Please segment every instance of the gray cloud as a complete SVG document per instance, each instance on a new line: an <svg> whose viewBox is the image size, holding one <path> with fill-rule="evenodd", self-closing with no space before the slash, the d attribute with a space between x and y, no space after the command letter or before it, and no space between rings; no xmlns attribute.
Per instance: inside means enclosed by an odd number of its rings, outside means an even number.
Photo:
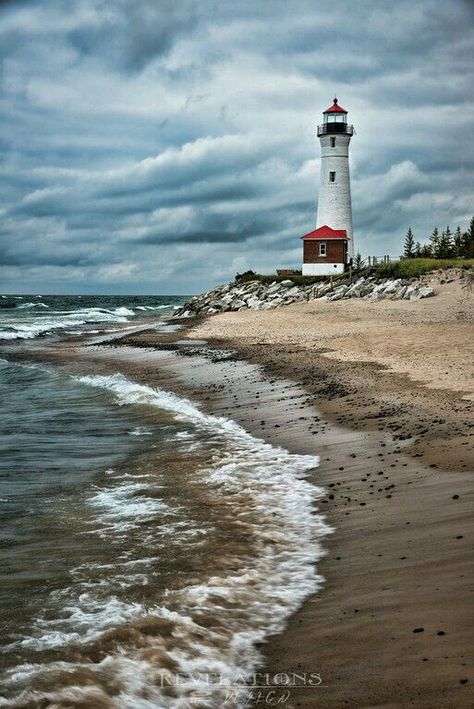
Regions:
<svg viewBox="0 0 474 709"><path fill-rule="evenodd" d="M317 5L309 0L273 3L151 0L84 0L80 3L28 1L0 3L1 121L0 153L2 164L0 255L3 290L76 290L86 281L93 290L196 291L248 268L272 271L277 266L296 266L300 258L300 236L314 226L319 167L315 126L336 90L357 131L351 146L355 246L364 253L397 255L408 225L420 240L429 234L434 223L465 226L471 215L474 156L468 136L472 133L472 4L461 0L384 3L368 0Z"/></svg>

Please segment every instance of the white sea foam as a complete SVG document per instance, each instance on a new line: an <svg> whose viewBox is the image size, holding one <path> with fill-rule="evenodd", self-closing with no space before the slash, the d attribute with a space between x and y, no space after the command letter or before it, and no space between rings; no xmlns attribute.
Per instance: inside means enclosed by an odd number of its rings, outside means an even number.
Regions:
<svg viewBox="0 0 474 709"><path fill-rule="evenodd" d="M126 313L93 307L68 311L50 311L45 315L35 319L19 318L3 322L3 327L0 331L0 339L31 339L50 332L75 327L89 323L110 322L128 322L127 315L134 315L133 310ZM26 306L36 304L24 304Z"/></svg>
<svg viewBox="0 0 474 709"><path fill-rule="evenodd" d="M92 594L83 592L75 601L73 605L65 605L63 609L64 616L56 619L36 619L35 624L35 634L14 644L15 647L22 647L40 651L50 648L56 648L66 645L91 642L106 630L119 627L133 620L144 616L146 612L144 607L138 603L126 603L112 596L104 599L98 599Z"/></svg>
<svg viewBox="0 0 474 709"><path fill-rule="evenodd" d="M108 487L99 489L90 500L90 504L100 509L100 514L97 521L102 523L104 527L116 533L123 532L137 526L144 521L151 520L159 513L168 512L168 506L160 499L147 496L146 492L150 492L150 483L144 482L136 482L123 484L113 488Z"/></svg>
<svg viewBox="0 0 474 709"><path fill-rule="evenodd" d="M38 308L38 307L43 308L50 308L47 304L40 302L35 303L29 302L25 303L24 303L17 306L17 309L21 309Z"/></svg>
<svg viewBox="0 0 474 709"><path fill-rule="evenodd" d="M86 642L110 628L118 628L142 618L167 620L173 624L173 645L156 634L147 635L136 649L124 646L121 653L110 655L100 662L87 666L89 674L97 677L97 704L101 698L100 678L105 673L116 678L120 691L109 701L116 709L188 708L197 702L204 707L243 707L244 691L228 704L225 698L226 688L192 680L177 687L174 696L162 691L157 680L160 668L156 661L148 661L144 642L156 658L162 651L184 674L216 673L226 685L253 671L260 661L257 645L269 635L282 630L286 619L323 582L314 565L323 553L319 540L331 531L314 511L314 503L323 492L305 480L308 470L318 464L318 457L297 455L253 437L234 421L204 413L196 404L175 394L135 383L118 374L109 376L90 376L77 378L84 384L113 392L119 405L152 405L169 412L177 419L205 433L206 440L220 441L212 463L195 473L202 475L201 484L232 513L233 517L252 538L252 553L236 561L233 570L166 593L160 604L146 609L137 604L119 602L113 595L99 600L93 596L93 590L82 595L78 604L65 605L64 618L38 625L34 642L55 647L65 644ZM172 512L159 497L149 497L149 482L123 479L118 486L96 489L90 503L98 509L101 528L111 535L125 533L138 522ZM59 668L73 673L75 663L51 663L15 668L8 680L15 685L21 672L23 684L38 672L51 676L52 687ZM90 689L78 685L72 688L59 688L51 695L58 704L72 692L79 696ZM173 534L184 524L176 519ZM216 619L210 626L206 617Z"/></svg>
<svg viewBox="0 0 474 709"><path fill-rule="evenodd" d="M135 428L129 431L128 430L128 435L140 437L141 436L150 436L152 435L152 431L148 428L143 426L136 426Z"/></svg>

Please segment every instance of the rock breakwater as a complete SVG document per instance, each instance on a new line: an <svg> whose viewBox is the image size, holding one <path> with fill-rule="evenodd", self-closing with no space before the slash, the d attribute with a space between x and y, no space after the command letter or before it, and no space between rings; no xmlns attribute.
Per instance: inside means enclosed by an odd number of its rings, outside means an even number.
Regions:
<svg viewBox="0 0 474 709"><path fill-rule="evenodd" d="M243 282L239 281L218 286L210 291L193 297L175 313L174 318L192 317L198 315L210 315L222 312L250 309L261 310L270 309L302 301L317 300L334 301L343 299L356 298L373 301L389 298L395 300L417 300L435 295L435 290L421 279L381 279L374 276L340 280L333 283L326 281L315 284L297 284L289 279L267 283L256 279Z"/></svg>

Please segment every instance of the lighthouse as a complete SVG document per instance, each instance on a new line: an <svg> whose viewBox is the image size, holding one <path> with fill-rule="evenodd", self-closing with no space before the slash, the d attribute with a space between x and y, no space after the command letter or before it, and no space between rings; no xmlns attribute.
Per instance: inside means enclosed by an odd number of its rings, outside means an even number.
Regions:
<svg viewBox="0 0 474 709"><path fill-rule="evenodd" d="M352 227L352 215L349 166L349 146L353 131L353 126L347 123L347 111L340 105L336 96L332 104L323 114L323 123L318 125L317 132L321 148L320 186L317 213L316 229L303 236L303 262L302 271L303 275L329 275L343 272L349 260L354 254Z"/></svg>

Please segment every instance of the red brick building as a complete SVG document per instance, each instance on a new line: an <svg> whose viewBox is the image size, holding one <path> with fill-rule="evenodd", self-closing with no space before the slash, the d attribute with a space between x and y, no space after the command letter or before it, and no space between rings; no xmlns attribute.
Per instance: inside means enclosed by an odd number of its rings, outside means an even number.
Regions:
<svg viewBox="0 0 474 709"><path fill-rule="evenodd" d="M346 230L337 230L325 225L301 237L303 241L303 275L329 275L343 272L348 259L348 246L349 238L347 237Z"/></svg>

